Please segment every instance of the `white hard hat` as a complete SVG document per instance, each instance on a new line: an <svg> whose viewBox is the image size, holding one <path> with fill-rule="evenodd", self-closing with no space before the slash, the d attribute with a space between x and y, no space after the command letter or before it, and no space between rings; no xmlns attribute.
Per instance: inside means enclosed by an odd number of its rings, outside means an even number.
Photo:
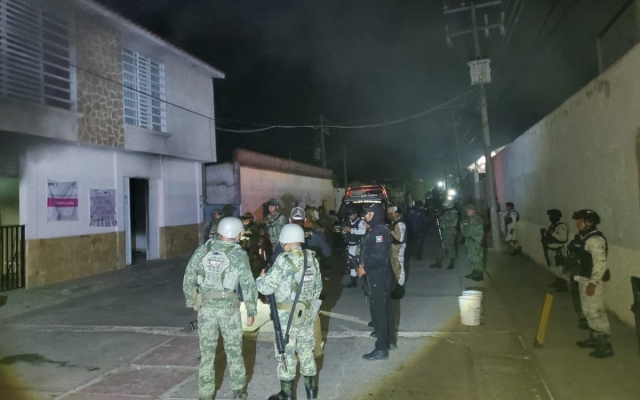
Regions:
<svg viewBox="0 0 640 400"><path fill-rule="evenodd" d="M279 242L284 245L290 243L305 243L305 237L303 228L298 225L294 224L286 224L282 229L279 236Z"/></svg>
<svg viewBox="0 0 640 400"><path fill-rule="evenodd" d="M224 217L219 223L217 229L217 233L222 236L230 239L235 238L244 230L244 226L242 222L239 218L233 217Z"/></svg>

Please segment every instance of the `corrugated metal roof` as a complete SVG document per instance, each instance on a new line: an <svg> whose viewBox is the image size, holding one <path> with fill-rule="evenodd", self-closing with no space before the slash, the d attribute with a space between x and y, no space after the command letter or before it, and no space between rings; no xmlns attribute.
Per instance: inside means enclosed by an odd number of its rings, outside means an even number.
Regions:
<svg viewBox="0 0 640 400"><path fill-rule="evenodd" d="M223 79L226 74L207 63L188 53L174 45L152 32L132 22L116 12L92 0L73 0L74 2L107 18L116 22L135 33L141 35L158 44L169 49L178 55L185 58L190 62L202 68L213 77Z"/></svg>

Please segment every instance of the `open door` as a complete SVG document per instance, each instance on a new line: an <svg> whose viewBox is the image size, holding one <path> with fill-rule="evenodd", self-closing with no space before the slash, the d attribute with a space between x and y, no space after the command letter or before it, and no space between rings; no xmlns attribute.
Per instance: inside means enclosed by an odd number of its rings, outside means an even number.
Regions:
<svg viewBox="0 0 640 400"><path fill-rule="evenodd" d="M125 251L126 265L132 265L132 249L131 226L131 221L130 192L130 177L124 177L123 188L123 196L124 194L123 203L124 222L125 234Z"/></svg>

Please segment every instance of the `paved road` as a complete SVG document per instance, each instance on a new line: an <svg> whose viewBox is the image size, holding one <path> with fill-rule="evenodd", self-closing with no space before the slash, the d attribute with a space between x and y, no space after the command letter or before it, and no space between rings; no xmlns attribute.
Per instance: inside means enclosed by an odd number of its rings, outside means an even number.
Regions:
<svg viewBox="0 0 640 400"><path fill-rule="evenodd" d="M489 279L475 286L461 276L469 272L463 255L456 270L436 270L428 268L429 256L422 262L412 261L408 268L406 296L394 304L399 327L399 346L387 362L366 362L360 356L373 349L374 340L369 337L368 312L361 290L341 288L342 260L335 256L324 270L325 288L322 320L326 338L325 356L320 360L320 399L519 399L637 399L640 387L636 376L640 367L632 330L614 323L616 358L594 362L572 343L580 333L574 326L568 299L557 298L552 315L548 343L543 350L531 350L537 317L550 275L525 260L490 254ZM130 400L137 399L197 399L197 367L199 354L196 335L188 327L196 313L184 307L181 286L184 264L182 260L162 274L146 276L141 280L0 321L0 399ZM245 332L244 352L249 378L250 399L264 399L278 390L272 342L273 335L267 324L257 332ZM472 328L460 325L457 296L470 286L483 290L485 296L483 324ZM218 373L218 399L231 399L228 374ZM224 372L226 361L221 351L216 359L217 371ZM434 237L429 235L425 253L435 254ZM299 398L305 398L301 382L297 388Z"/></svg>

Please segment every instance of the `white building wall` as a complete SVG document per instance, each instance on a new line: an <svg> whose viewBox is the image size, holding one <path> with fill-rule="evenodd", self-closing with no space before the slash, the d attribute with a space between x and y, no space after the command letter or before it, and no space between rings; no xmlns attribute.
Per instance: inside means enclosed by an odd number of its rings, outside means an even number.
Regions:
<svg viewBox="0 0 640 400"><path fill-rule="evenodd" d="M333 203L334 195L332 180L323 179L244 167L240 167L241 214L248 211L262 219L262 205L271 198L278 198L284 207L283 212L287 214L297 200L303 206L313 206L317 207L323 204L323 200Z"/></svg>
<svg viewBox="0 0 640 400"><path fill-rule="evenodd" d="M635 324L629 307L633 302L630 281L630 276L640 276L640 230L637 225L640 212L640 113L637 109L640 102L640 47L636 46L627 55L516 140L495 157L499 201L503 204L508 201L513 201L521 216L519 239L522 243L524 252L544 266L544 258L540 245L539 229L548 226L546 209L559 208L572 231L571 238L577 231L571 218L572 212L586 208L596 210L602 218L601 229L609 241L610 248L608 264L613 277L606 285L606 306L628 324Z"/></svg>

